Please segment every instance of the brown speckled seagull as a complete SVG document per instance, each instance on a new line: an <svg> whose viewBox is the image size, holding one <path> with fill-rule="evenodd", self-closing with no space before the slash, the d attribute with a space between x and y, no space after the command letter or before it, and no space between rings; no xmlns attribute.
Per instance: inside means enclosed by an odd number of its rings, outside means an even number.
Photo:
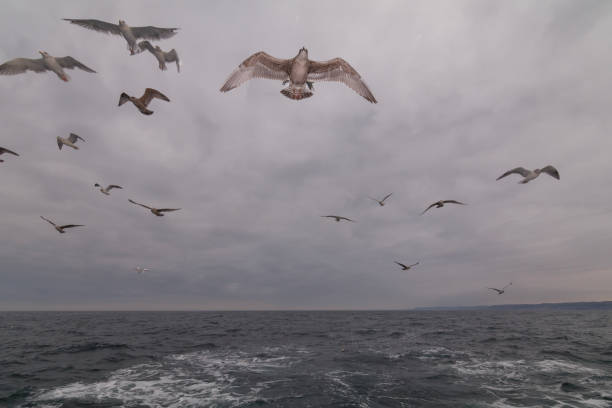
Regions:
<svg viewBox="0 0 612 408"><path fill-rule="evenodd" d="M262 78L280 80L284 83L289 82L289 86L280 92L290 99L299 100L312 96L313 81L336 81L341 82L348 86L371 103L378 103L373 95L356 70L342 58L336 58L326 61L314 61L308 59L308 50L302 47L296 57L289 59L278 59L262 51L254 54L242 62L239 66L230 76L220 90L222 92L230 91L250 79L255 78Z"/></svg>
<svg viewBox="0 0 612 408"><path fill-rule="evenodd" d="M54 72L59 78L66 82L70 81L68 76L63 69L71 69L78 68L87 72L94 73L96 72L70 56L62 57L54 57L43 51L38 51L43 57L38 59L18 58L8 61L0 65L0 74L5 75L11 75L20 74L30 70L34 72L39 73L50 71Z"/></svg>
<svg viewBox="0 0 612 408"><path fill-rule="evenodd" d="M149 115L153 114L153 111L147 109L150 102L155 98L170 102L170 99L160 92L154 89L150 88L146 88L144 94L139 98L133 97L123 92L120 96L118 107L122 105L128 101L132 102L139 110L142 114Z"/></svg>
<svg viewBox="0 0 612 408"><path fill-rule="evenodd" d="M136 27L131 27L126 24L124 20L120 20L118 25L94 19L62 19L88 29L109 34L120 35L124 37L128 44L128 49L132 55L138 52L138 46L136 41L139 39L159 40L169 38L175 35L178 28L161 28L152 26Z"/></svg>
<svg viewBox="0 0 612 408"><path fill-rule="evenodd" d="M52 221L42 216L39 217L52 225L58 232L62 234L66 232L65 229L84 226L85 225L71 224L59 226Z"/></svg>

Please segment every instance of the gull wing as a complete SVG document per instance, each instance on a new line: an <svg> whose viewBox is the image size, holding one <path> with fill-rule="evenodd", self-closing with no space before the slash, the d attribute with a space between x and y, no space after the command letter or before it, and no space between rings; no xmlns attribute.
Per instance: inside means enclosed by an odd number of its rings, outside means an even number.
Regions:
<svg viewBox="0 0 612 408"><path fill-rule="evenodd" d="M153 40L157 40L166 39L171 37L175 35L178 28L162 28L151 26L146 26L144 27L130 27L130 29L135 38L139 38Z"/></svg>
<svg viewBox="0 0 612 408"><path fill-rule="evenodd" d="M444 200L441 202L446 203L450 203L462 205L466 205L467 204L454 200Z"/></svg>
<svg viewBox="0 0 612 408"><path fill-rule="evenodd" d="M348 86L371 103L377 103L375 98L356 70L347 62L341 58L335 58L330 60L321 62L311 61L308 76L308 80L313 81L321 80L322 81L334 81L341 82Z"/></svg>
<svg viewBox="0 0 612 408"><path fill-rule="evenodd" d="M66 225L60 226L60 229L65 229L69 228L80 227L85 226L83 225L73 224L70 224Z"/></svg>
<svg viewBox="0 0 612 408"><path fill-rule="evenodd" d="M162 209L158 209L159 212L168 212L182 210L179 208L174 208L176 209L168 208L164 208Z"/></svg>
<svg viewBox="0 0 612 408"><path fill-rule="evenodd" d="M393 194L391 193L387 195L380 201L383 202L387 199Z"/></svg>
<svg viewBox="0 0 612 408"><path fill-rule="evenodd" d="M394 262L403 268L409 269L407 268L409 267L404 264L396 261L395 261Z"/></svg>
<svg viewBox="0 0 612 408"><path fill-rule="evenodd" d="M122 35L118 25L94 19L68 19L64 18L63 20L68 21L73 24L75 24L88 29L109 34Z"/></svg>
<svg viewBox="0 0 612 408"><path fill-rule="evenodd" d="M518 167L513 169L506 172L497 178L496 180L499 180L509 175L514 173L519 174L524 177L528 176L530 172L526 169L522 167Z"/></svg>
<svg viewBox="0 0 612 408"><path fill-rule="evenodd" d="M120 106L125 103L129 101L129 95L127 95L124 91L120 96L120 98L118 106Z"/></svg>
<svg viewBox="0 0 612 408"><path fill-rule="evenodd" d="M554 166L550 165L547 166L541 169L541 172L547 173L549 175L559 180L560 180L560 176L558 171Z"/></svg>
<svg viewBox="0 0 612 408"><path fill-rule="evenodd" d="M496 288L488 288L488 289L496 291L496 292L501 293L501 290Z"/></svg>
<svg viewBox="0 0 612 408"><path fill-rule="evenodd" d="M355 221L349 218L340 216L338 218L342 220L350 221L351 222L355 222Z"/></svg>
<svg viewBox="0 0 612 408"><path fill-rule="evenodd" d="M413 267L420 264L419 263L419 262L417 262L413 264L408 267Z"/></svg>
<svg viewBox="0 0 612 408"><path fill-rule="evenodd" d="M177 72L180 72L180 62L178 54L175 49L173 49L168 52L163 54L166 62L176 62L177 70Z"/></svg>
<svg viewBox="0 0 612 408"><path fill-rule="evenodd" d="M110 190L114 188L118 189L122 189L122 187L118 185L109 185L107 188L107 190Z"/></svg>
<svg viewBox="0 0 612 408"><path fill-rule="evenodd" d="M510 283L503 287L502 290L503 290L512 285L512 282L510 282Z"/></svg>
<svg viewBox="0 0 612 408"><path fill-rule="evenodd" d="M252 55L242 62L232 73L221 88L220 91L225 92L232 90L248 80L255 78L263 78L268 79L283 80L289 77L292 61L292 59L278 59L262 51Z"/></svg>
<svg viewBox="0 0 612 408"><path fill-rule="evenodd" d="M68 140L72 143L76 143L78 139L79 140L82 140L84 142L86 141L81 137L73 133L70 133Z"/></svg>
<svg viewBox="0 0 612 408"><path fill-rule="evenodd" d="M154 48L151 44L150 42L145 40L138 43L138 47L140 52L147 50L151 53L153 54L155 53L155 49Z"/></svg>
<svg viewBox="0 0 612 408"><path fill-rule="evenodd" d="M136 202L130 199L128 199L129 202L142 207L146 208L150 210L153 208L148 206L147 206L143 204Z"/></svg>
<svg viewBox="0 0 612 408"><path fill-rule="evenodd" d="M42 216L40 216L40 218L46 221L55 227L56 225L55 223L48 219Z"/></svg>
<svg viewBox="0 0 612 408"><path fill-rule="evenodd" d="M29 70L39 73L45 72L47 69L42 58L38 59L18 58L6 62L0 65L0 74L7 75L11 75L20 74L25 72Z"/></svg>
<svg viewBox="0 0 612 408"><path fill-rule="evenodd" d="M150 88L146 88L141 100L145 105L146 106L150 103L152 99L156 98L164 100L170 102L169 98L160 92L154 89Z"/></svg>
<svg viewBox="0 0 612 408"><path fill-rule="evenodd" d="M70 56L65 56L67 57L56 58L56 60L62 68L71 69L78 68L87 72L93 73L97 72L93 70Z"/></svg>
<svg viewBox="0 0 612 408"><path fill-rule="evenodd" d="M1 147L0 148L0 155L4 153L8 153L16 156L20 156L17 153L5 148Z"/></svg>
<svg viewBox="0 0 612 408"><path fill-rule="evenodd" d="M422 215L426 212L433 207L437 205L437 202L432 204L424 210L421 214Z"/></svg>

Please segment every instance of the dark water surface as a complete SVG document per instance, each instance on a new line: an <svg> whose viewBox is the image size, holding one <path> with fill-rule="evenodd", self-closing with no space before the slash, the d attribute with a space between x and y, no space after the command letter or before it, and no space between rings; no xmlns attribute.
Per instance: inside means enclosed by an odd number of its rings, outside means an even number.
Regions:
<svg viewBox="0 0 612 408"><path fill-rule="evenodd" d="M0 313L0 407L139 407L547 407L612 407L612 311L502 311L268 312L12 312Z"/></svg>

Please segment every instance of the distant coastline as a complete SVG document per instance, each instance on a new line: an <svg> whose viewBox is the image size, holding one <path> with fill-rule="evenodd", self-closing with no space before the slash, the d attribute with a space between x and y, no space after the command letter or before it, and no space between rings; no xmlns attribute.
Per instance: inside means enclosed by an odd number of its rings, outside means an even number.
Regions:
<svg viewBox="0 0 612 408"><path fill-rule="evenodd" d="M433 307L418 307L411 310L522 310L545 309L586 310L584 309L612 310L612 301L599 301L597 302L574 302L552 303L526 304L511 304L489 305L463 306Z"/></svg>

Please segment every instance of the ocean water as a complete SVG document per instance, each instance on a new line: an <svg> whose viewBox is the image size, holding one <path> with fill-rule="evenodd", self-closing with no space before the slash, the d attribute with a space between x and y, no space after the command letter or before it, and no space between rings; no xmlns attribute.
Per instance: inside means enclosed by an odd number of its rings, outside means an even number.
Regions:
<svg viewBox="0 0 612 408"><path fill-rule="evenodd" d="M0 312L0 407L94 408L127 407L561 407L612 407L612 311L458 311L302 312Z"/></svg>

